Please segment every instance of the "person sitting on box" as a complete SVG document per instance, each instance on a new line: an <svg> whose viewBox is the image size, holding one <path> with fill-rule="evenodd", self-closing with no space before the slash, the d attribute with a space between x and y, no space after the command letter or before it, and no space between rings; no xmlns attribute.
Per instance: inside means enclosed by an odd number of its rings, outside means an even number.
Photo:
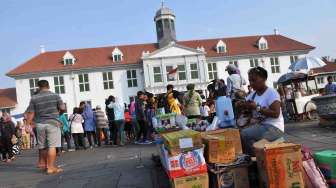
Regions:
<svg viewBox="0 0 336 188"><path fill-rule="evenodd" d="M259 120L257 125L246 128L241 131L241 137L245 154L254 155L253 144L261 139L265 139L271 142L283 137L284 133L284 121L283 116L281 110L281 102L280 97L278 92L272 88L267 87L266 82L268 76L267 72L264 68L260 67L256 67L249 70L248 75L250 84L254 91L246 97L246 101L244 105L246 109L252 110L253 117Z"/></svg>

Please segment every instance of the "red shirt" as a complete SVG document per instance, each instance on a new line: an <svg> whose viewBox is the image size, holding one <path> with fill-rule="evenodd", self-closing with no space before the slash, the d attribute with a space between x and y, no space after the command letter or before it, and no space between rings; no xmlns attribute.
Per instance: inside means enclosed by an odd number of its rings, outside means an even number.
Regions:
<svg viewBox="0 0 336 188"><path fill-rule="evenodd" d="M130 112L125 112L124 115L125 119L125 123L126 121L127 123L131 122L131 117L129 113Z"/></svg>

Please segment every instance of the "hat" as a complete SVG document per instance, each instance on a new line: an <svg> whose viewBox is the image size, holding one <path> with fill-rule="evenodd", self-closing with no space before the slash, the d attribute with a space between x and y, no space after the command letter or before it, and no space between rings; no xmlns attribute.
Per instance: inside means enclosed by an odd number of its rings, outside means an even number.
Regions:
<svg viewBox="0 0 336 188"><path fill-rule="evenodd" d="M101 107L102 106L98 105L97 104L96 109L101 109Z"/></svg>
<svg viewBox="0 0 336 188"><path fill-rule="evenodd" d="M228 71L232 71L232 72L237 70L237 67L235 65L231 64L227 65L227 66L225 70Z"/></svg>

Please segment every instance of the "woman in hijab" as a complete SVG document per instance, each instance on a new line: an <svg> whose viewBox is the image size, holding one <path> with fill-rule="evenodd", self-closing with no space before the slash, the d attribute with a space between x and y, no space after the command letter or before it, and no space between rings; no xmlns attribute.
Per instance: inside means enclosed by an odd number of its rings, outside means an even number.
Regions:
<svg viewBox="0 0 336 188"><path fill-rule="evenodd" d="M15 159L14 155L12 151L13 144L12 141L13 136L14 138L15 132L15 126L11 119L11 117L8 113L4 113L0 123L0 131L2 147L3 147L2 152L2 158L4 162L10 162Z"/></svg>
<svg viewBox="0 0 336 188"><path fill-rule="evenodd" d="M200 107L202 103L201 95L194 90L195 85L193 84L188 84L187 87L187 92L184 96L184 104L185 102L184 108L184 112L185 114L189 119L198 118L200 117Z"/></svg>
<svg viewBox="0 0 336 188"><path fill-rule="evenodd" d="M86 103L84 107L84 111L83 111L82 115L84 119L84 130L86 135L89 142L90 147L92 150L93 146L97 145L95 130L96 130L96 126L95 117L92 109L90 105Z"/></svg>
<svg viewBox="0 0 336 188"><path fill-rule="evenodd" d="M178 100L178 92L174 90L172 89L174 89L173 85L168 85L167 88L167 92L165 98L166 96L167 104L167 112L176 113L178 115L182 114L181 113L181 111Z"/></svg>

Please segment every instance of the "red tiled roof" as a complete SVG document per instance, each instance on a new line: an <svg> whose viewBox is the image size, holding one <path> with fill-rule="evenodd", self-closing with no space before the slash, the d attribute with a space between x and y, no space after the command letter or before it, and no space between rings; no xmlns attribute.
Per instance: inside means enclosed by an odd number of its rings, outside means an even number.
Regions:
<svg viewBox="0 0 336 188"><path fill-rule="evenodd" d="M146 44L127 45L94 48L78 49L46 52L36 56L6 74L9 76L13 76L28 73L33 73L57 71L73 69L90 68L109 66L113 64L132 64L141 63L142 52L147 51L152 52L158 49L157 43L150 43ZM177 43L191 48L204 47L207 57L233 56L240 55L276 52L292 51L299 50L312 50L314 47L280 35L265 35L264 37L268 43L268 50L259 50L257 46L257 41L263 36L252 36L228 38L222 38L198 40L182 41L178 41ZM63 55L68 51L75 56L76 60L75 64L70 66L64 66L62 62L63 60ZM123 52L123 61L119 62L113 62L112 57L112 52L115 47L117 47ZM219 40L225 41L227 48L227 53L217 53L215 49L216 45Z"/></svg>
<svg viewBox="0 0 336 188"><path fill-rule="evenodd" d="M16 93L16 89L14 88L7 88L5 89L0 89L0 108L6 108L13 107L17 104Z"/></svg>
<svg viewBox="0 0 336 188"><path fill-rule="evenodd" d="M326 61L325 60L323 61L327 64L325 66L317 68L312 69L314 74L328 73L332 72L336 72L336 62L332 62Z"/></svg>

